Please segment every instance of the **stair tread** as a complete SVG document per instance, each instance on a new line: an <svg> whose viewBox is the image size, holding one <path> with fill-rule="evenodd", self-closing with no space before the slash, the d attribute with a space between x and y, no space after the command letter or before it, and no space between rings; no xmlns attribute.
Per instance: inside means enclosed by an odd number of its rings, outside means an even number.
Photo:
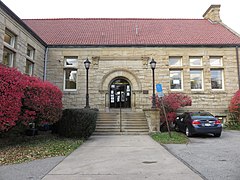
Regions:
<svg viewBox="0 0 240 180"><path fill-rule="evenodd" d="M102 135L113 134L148 134L149 130L147 121L143 112L122 112L122 122L121 120L122 126L122 131L124 132L120 132L120 113L121 112L118 111L114 112L99 112L98 117L96 124L96 128L94 134L98 135L98 134Z"/></svg>

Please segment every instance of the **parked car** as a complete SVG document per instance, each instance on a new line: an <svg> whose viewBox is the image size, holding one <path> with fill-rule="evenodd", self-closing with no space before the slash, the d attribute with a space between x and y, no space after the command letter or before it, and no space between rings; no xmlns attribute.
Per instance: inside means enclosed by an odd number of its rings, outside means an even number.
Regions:
<svg viewBox="0 0 240 180"><path fill-rule="evenodd" d="M207 112L186 112L176 118L175 125L175 130L183 132L189 137L196 134L212 134L217 137L221 137L222 127L221 121L214 117L211 113Z"/></svg>

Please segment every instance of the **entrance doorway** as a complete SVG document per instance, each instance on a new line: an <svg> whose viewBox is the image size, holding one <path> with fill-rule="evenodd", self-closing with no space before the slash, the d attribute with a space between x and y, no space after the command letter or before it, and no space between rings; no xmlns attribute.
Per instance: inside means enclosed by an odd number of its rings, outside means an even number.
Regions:
<svg viewBox="0 0 240 180"><path fill-rule="evenodd" d="M126 79L122 78L118 78L118 79L113 80L110 86L110 108L131 108L131 87L129 83Z"/></svg>

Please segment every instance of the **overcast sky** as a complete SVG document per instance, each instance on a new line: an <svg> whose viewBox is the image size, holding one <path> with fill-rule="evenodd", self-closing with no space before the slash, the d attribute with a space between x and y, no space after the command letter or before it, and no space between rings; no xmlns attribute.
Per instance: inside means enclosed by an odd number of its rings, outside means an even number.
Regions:
<svg viewBox="0 0 240 180"><path fill-rule="evenodd" d="M211 4L221 4L220 16L223 22L237 32L240 33L240 0L2 0L10 9L22 19L49 18L190 18L197 19L202 18L202 16Z"/></svg>

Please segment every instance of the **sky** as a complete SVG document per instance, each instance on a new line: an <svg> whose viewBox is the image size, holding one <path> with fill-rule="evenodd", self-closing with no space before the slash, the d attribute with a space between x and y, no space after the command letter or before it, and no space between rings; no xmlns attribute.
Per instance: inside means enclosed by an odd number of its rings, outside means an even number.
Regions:
<svg viewBox="0 0 240 180"><path fill-rule="evenodd" d="M240 0L2 0L2 2L10 8L16 15L22 19L51 18L181 18L202 19L202 16L211 4L221 4L220 15L222 22L240 34Z"/></svg>

